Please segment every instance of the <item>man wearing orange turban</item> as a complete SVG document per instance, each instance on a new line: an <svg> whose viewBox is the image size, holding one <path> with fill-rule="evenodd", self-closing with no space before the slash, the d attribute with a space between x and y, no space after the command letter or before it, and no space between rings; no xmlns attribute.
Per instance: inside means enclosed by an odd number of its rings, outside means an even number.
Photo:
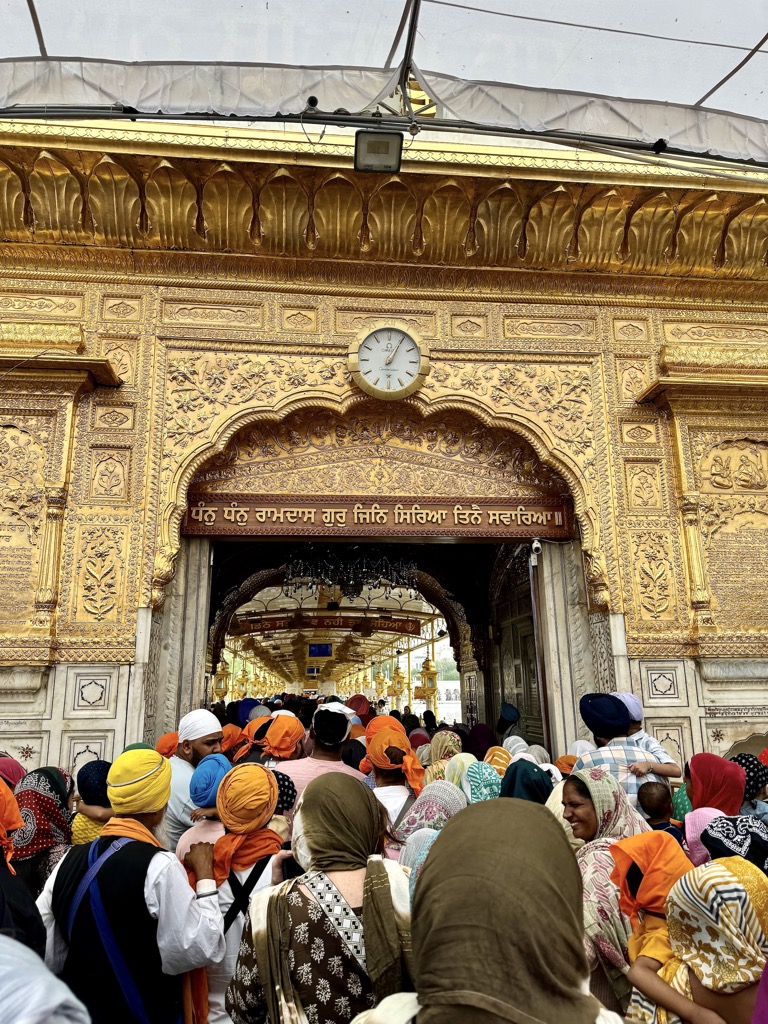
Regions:
<svg viewBox="0 0 768 1024"><path fill-rule="evenodd" d="M374 794L387 810L392 828L396 827L403 816L423 788L424 769L412 749L408 738L401 732L393 728L385 728L378 731L369 742L367 749L368 758L372 764L375 783Z"/></svg>
<svg viewBox="0 0 768 1024"><path fill-rule="evenodd" d="M278 714L273 720L266 734L264 745L264 753L275 762L286 760L294 760L302 756L305 731L303 724L296 716L287 714Z"/></svg>

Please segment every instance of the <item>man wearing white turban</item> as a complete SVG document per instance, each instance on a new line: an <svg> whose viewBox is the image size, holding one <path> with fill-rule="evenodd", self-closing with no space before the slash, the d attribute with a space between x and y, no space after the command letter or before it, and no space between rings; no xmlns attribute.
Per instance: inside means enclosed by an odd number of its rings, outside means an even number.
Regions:
<svg viewBox="0 0 768 1024"><path fill-rule="evenodd" d="M37 903L46 928L46 963L71 989L90 1012L93 1024L167 1024L180 1019L183 1003L182 974L221 961L225 952L223 923L214 876L213 845L204 842L191 846L184 864L198 881L192 889L186 872L175 856L163 848L156 834L164 815L171 789L170 762L153 749L133 749L115 758L107 777L107 792L114 814L96 841L72 847L52 872Z"/></svg>
<svg viewBox="0 0 768 1024"><path fill-rule="evenodd" d="M171 851L175 851L179 839L194 823L190 815L196 808L190 797L189 788L193 772L204 756L221 752L223 732L220 722L212 712L204 709L196 709L180 719L178 730L178 748L169 761L172 771L171 792L166 819L166 825Z"/></svg>
<svg viewBox="0 0 768 1024"><path fill-rule="evenodd" d="M652 770L655 775L667 778L680 778L682 774L681 767L670 755L660 742L643 729L643 707L640 698L630 692L617 692L613 695L623 703L630 715L631 723L628 735L632 743L653 755L660 763L648 761L639 761L631 765L629 769L634 775L642 776L648 774Z"/></svg>

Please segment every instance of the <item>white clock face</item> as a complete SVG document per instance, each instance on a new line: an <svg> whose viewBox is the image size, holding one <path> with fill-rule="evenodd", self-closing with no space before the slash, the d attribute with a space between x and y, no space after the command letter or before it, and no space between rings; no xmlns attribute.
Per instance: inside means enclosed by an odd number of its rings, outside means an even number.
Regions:
<svg viewBox="0 0 768 1024"><path fill-rule="evenodd" d="M363 339L358 350L359 373L370 386L381 392L400 392L413 384L421 370L422 357L419 347L409 334L397 327L383 327L372 332Z"/></svg>

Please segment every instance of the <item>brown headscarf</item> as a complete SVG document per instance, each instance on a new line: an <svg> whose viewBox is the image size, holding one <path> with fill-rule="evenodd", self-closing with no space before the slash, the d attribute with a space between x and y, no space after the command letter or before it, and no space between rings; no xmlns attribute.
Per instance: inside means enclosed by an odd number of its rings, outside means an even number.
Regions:
<svg viewBox="0 0 768 1024"><path fill-rule="evenodd" d="M417 1024L490 1024L497 1021L519 1024L550 1024L555 1021L571 1024L594 1024L600 1008L596 1000L581 991L589 972L583 948L582 890L579 870L562 828L545 807L511 798L474 804L448 822L433 844L416 887L413 911L413 946L416 988L420 1005Z"/></svg>

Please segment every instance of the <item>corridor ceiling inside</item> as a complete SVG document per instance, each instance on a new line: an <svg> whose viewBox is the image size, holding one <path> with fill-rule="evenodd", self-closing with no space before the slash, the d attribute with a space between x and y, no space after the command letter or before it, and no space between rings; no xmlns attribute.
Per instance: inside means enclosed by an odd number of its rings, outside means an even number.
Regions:
<svg viewBox="0 0 768 1024"><path fill-rule="evenodd" d="M640 0L634 3L599 0L383 0L121 0L0 0L0 116L124 117L131 112L146 116L299 120L314 131L324 124L518 133L571 146L603 146L630 152L666 148L667 153L768 164L768 10L763 0ZM428 99L413 90L414 80Z"/></svg>

